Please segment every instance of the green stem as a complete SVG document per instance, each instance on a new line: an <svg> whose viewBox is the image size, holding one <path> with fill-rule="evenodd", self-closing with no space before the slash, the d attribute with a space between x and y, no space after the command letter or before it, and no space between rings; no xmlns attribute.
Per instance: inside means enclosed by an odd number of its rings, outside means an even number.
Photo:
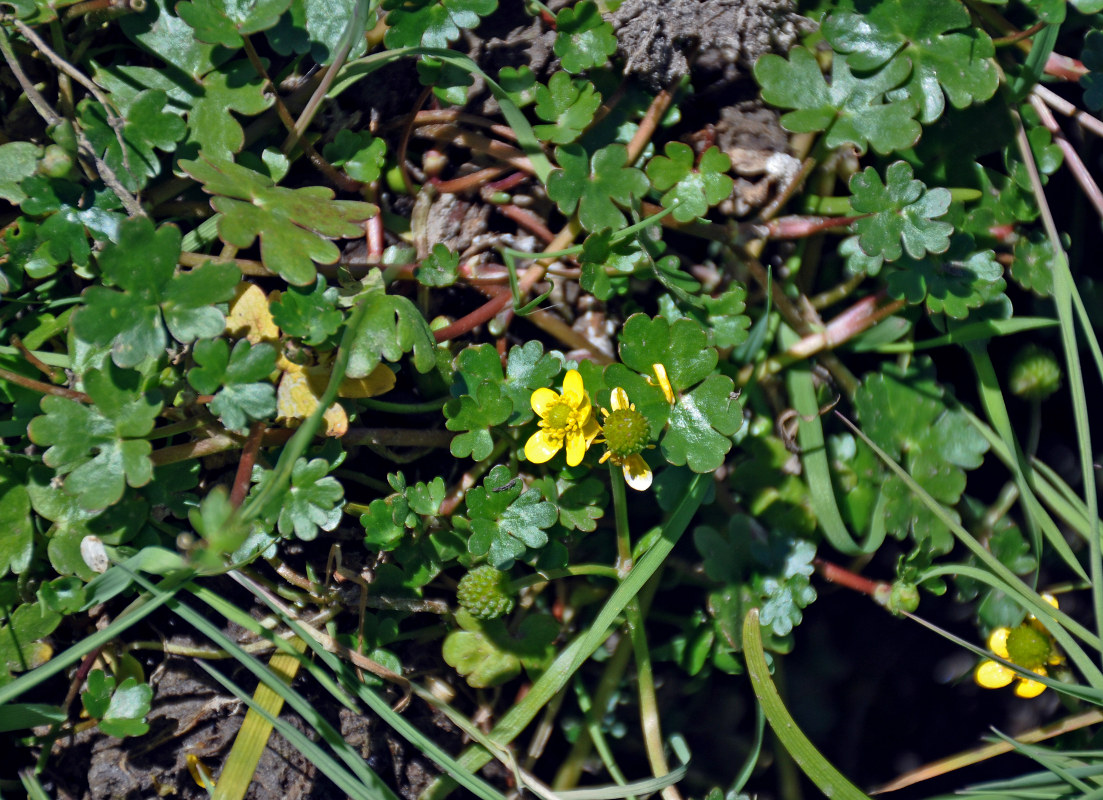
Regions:
<svg viewBox="0 0 1103 800"><path fill-rule="evenodd" d="M594 694L590 709L584 710L587 715L587 727L582 731L556 773L552 786L557 791L572 789L576 787L593 748L598 745L598 736L593 735L595 731L600 735L602 718L611 698L621 683L632 655L630 639L621 638L607 661ZM610 773L617 781L616 774L610 768Z"/></svg>
<svg viewBox="0 0 1103 800"><path fill-rule="evenodd" d="M659 569L689 525L711 483L710 476L694 475L677 505L661 529L662 533L608 599L591 625L561 651L552 664L531 686L529 692L500 719L490 733L491 739L503 746L513 740L531 721L542 706L550 700L605 641L612 627L631 599L641 592L649 580ZM459 757L458 763L465 770L478 770L493 757L484 747L471 747ZM452 777L440 776L422 792L419 800L443 800L456 785ZM7 687L0 687L1 694Z"/></svg>
<svg viewBox="0 0 1103 800"><path fill-rule="evenodd" d="M660 777L670 772L663 748L660 718L656 696L653 672L643 619L638 598L634 598L626 607L625 611L637 669L637 680L639 695L641 726L643 730L645 748L654 776ZM673 785L662 789L663 800L681 800L681 795Z"/></svg>
<svg viewBox="0 0 1103 800"><path fill-rule="evenodd" d="M609 466L611 491L614 506L616 530L617 551L618 555L616 567L618 574L622 577L630 571L633 565L633 558L627 512L627 502L624 479L621 469L610 462Z"/></svg>
<svg viewBox="0 0 1103 800"><path fill-rule="evenodd" d="M579 707L586 717L586 732L598 753L608 773L619 786L627 783L625 776L617 763L600 724L600 714L595 712L595 706L581 681L576 680L574 686ZM575 743L581 742L584 737L580 737ZM626 645L623 651L627 654L628 650ZM556 788L570 788L557 786ZM623 661L627 663L626 656ZM622 641L627 645L627 640Z"/></svg>
<svg viewBox="0 0 1103 800"><path fill-rule="evenodd" d="M546 570L511 582L511 588L516 591L527 587L544 583L561 578L592 575L614 579L619 579L620 575L617 570L606 565L594 564L573 565L562 569Z"/></svg>
<svg viewBox="0 0 1103 800"><path fill-rule="evenodd" d="M652 666L640 604L638 595L626 605L627 627L636 661L641 721L646 752L654 775L660 777L670 772L663 749L661 727ZM618 557L617 569L621 576L626 576L633 566L632 546L628 518L627 500L623 472L617 465L610 463L611 492L614 506ZM662 789L663 800L680 800L681 795L673 785Z"/></svg>
<svg viewBox="0 0 1103 800"><path fill-rule="evenodd" d="M450 398L444 397L417 403L406 403L385 401L368 398L357 401L367 408L388 413L407 414L427 413L440 410Z"/></svg>
<svg viewBox="0 0 1103 800"><path fill-rule="evenodd" d="M189 432L198 429L204 425L204 421L198 418L193 417L156 428L144 437L147 440L153 440L167 438L183 433Z"/></svg>

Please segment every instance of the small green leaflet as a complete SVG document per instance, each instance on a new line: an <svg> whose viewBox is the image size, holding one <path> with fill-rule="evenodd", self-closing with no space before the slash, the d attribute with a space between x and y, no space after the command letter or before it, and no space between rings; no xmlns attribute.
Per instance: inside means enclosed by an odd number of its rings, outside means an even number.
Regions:
<svg viewBox="0 0 1103 800"><path fill-rule="evenodd" d="M520 480L512 476L508 467L500 464L494 467L484 480L482 486L471 489L466 496L467 511L472 531L467 547L473 556L485 556L488 563L500 570L506 570L530 551L544 547L549 542L546 530L556 522L558 513L555 505L545 500L539 490L531 489L524 491Z"/></svg>

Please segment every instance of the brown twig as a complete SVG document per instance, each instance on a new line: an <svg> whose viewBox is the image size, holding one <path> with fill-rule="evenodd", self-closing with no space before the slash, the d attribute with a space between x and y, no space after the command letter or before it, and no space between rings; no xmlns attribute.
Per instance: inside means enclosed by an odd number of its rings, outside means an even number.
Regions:
<svg viewBox="0 0 1103 800"><path fill-rule="evenodd" d="M0 24L0 51L31 105L40 116L51 126L59 124L64 118L56 111L49 104L23 71L20 63L11 47L10 40L4 27Z"/></svg>
<svg viewBox="0 0 1103 800"><path fill-rule="evenodd" d="M12 346L19 350L27 362L44 374L52 381L57 381L60 377L60 373L52 367L46 364L42 361L30 350L25 346L20 338L16 335L12 335L10 342Z"/></svg>
<svg viewBox="0 0 1103 800"><path fill-rule="evenodd" d="M92 403L92 398L85 393L67 388L46 383L0 367L0 379L16 384L28 389L42 393L61 397L83 403Z"/></svg>
<svg viewBox="0 0 1103 800"><path fill-rule="evenodd" d="M129 150L123 137L124 120L118 116L110 100L94 82L60 56L29 26L18 19L13 19L12 23L29 42L63 73L84 86L102 106L110 127L114 132L122 155L124 168L130 173ZM97 169L104 180L119 197L131 216L145 215L139 203L122 185L113 171L99 157L79 126L75 126L81 147L87 151L95 161Z"/></svg>

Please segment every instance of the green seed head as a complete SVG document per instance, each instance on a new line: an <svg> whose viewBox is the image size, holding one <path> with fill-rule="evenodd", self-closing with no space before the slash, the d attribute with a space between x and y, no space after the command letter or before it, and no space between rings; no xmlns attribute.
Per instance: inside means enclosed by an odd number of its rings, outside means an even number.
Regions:
<svg viewBox="0 0 1103 800"><path fill-rule="evenodd" d="M608 450L615 456L624 457L634 455L644 450L650 439L650 424L640 412L631 407L612 411L606 418L602 427Z"/></svg>
<svg viewBox="0 0 1103 800"><path fill-rule="evenodd" d="M460 605L477 618L485 620L492 620L510 612L514 606L514 600L510 586L510 580L508 574L488 565L483 565L469 572L460 580L457 590L457 599Z"/></svg>
<svg viewBox="0 0 1103 800"><path fill-rule="evenodd" d="M1009 632L1006 643L1009 658L1016 664L1027 669L1034 669L1047 664L1052 652L1052 644L1048 637L1030 624L1024 624L1013 629Z"/></svg>
<svg viewBox="0 0 1103 800"><path fill-rule="evenodd" d="M1056 357L1052 351L1035 345L1031 345L1021 350L1013 359L1010 370L1010 387L1012 392L1018 396L1030 400L1044 400L1060 388L1062 376L1061 368Z"/></svg>
<svg viewBox="0 0 1103 800"><path fill-rule="evenodd" d="M561 400L549 409L548 413L545 419L548 427L552 428L561 429L566 427L570 421L572 413L572 409L566 402Z"/></svg>

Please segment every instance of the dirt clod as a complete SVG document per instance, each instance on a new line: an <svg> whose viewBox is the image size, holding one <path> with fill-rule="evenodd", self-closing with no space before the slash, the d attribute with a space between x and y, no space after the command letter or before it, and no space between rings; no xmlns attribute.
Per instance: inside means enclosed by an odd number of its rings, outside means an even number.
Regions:
<svg viewBox="0 0 1103 800"><path fill-rule="evenodd" d="M649 0L626 0L611 17L619 43L619 53L626 59L625 74L634 74L655 91L666 88L686 74L696 56L703 66L714 66L717 61L723 63L729 80L749 71L758 57L768 52L786 52L800 33L806 20L799 16L790 0L668 0L662 4Z"/></svg>

